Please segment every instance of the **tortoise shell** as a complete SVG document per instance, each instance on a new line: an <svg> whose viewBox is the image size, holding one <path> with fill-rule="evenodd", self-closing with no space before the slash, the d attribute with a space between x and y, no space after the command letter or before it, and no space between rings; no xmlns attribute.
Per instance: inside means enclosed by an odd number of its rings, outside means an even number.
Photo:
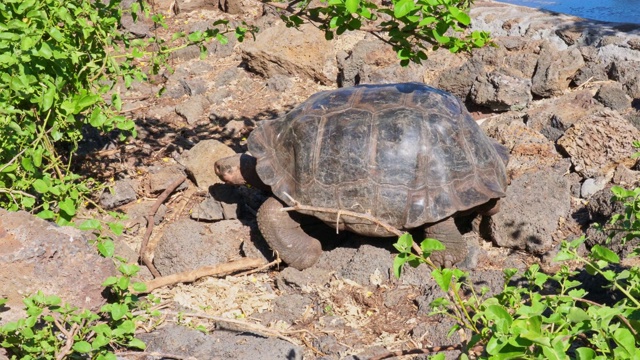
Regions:
<svg viewBox="0 0 640 360"><path fill-rule="evenodd" d="M506 195L507 179L505 168L508 156L506 148L486 136L457 98L443 91L418 83L365 85L317 93L283 117L275 120L261 122L248 139L249 152L257 158L257 173L265 184L270 185L275 196L292 207L293 199L305 205L367 213L399 229L411 229L425 224L437 222L457 213L469 210ZM341 227L364 235L377 236L391 236L384 229L363 219L340 215L337 221ZM335 225L337 215L333 213L302 211Z"/></svg>

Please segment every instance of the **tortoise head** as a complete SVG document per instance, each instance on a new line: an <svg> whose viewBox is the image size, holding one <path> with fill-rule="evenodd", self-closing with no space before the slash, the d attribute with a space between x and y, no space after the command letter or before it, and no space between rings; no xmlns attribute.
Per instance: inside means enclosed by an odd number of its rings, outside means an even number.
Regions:
<svg viewBox="0 0 640 360"><path fill-rule="evenodd" d="M237 154L235 155L223 158L216 161L214 167L216 175L224 182L231 185L248 185L264 190L270 190L270 188L261 181L256 172L256 165L257 161L255 157L247 154Z"/></svg>

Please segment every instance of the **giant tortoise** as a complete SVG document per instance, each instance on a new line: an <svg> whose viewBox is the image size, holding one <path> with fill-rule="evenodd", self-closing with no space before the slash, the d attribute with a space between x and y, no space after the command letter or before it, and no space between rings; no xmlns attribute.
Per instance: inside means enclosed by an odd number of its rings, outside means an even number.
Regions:
<svg viewBox="0 0 640 360"><path fill-rule="evenodd" d="M454 217L475 212L484 215L492 215L498 210L497 201L506 195L507 179L505 168L508 158L507 149L485 135L458 99L450 94L420 83L401 83L381 85L363 85L317 93L283 117L275 120L261 122L247 139L249 154L241 154L216 161L215 171L222 180L231 184L248 184L271 191L273 195L260 208L257 215L259 229L268 243L288 265L298 269L310 267L316 262L322 251L320 241L304 232L293 214L279 209L297 203L311 207L339 209L368 214L400 230L409 230L424 226L424 236L438 239L447 247L444 251L434 253L431 258L436 264L450 266L464 260L468 252L466 244L454 221ZM374 222L334 212L300 210L334 227L368 236L385 237L394 235Z"/></svg>

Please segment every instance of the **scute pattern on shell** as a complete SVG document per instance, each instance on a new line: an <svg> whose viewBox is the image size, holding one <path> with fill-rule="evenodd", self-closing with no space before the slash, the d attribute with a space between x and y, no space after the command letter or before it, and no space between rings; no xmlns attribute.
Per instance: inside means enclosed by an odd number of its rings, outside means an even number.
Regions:
<svg viewBox="0 0 640 360"><path fill-rule="evenodd" d="M263 122L253 131L248 140L249 150L257 159L257 172L264 183L271 186L274 194L286 203L293 205L285 193L302 204L368 213L400 229L408 229L439 221L458 212L467 210L504 196L507 183L504 159L498 153L507 153L502 146L486 136L454 95L417 83L403 84L365 85L317 93L282 118ZM341 215L339 220L343 228L366 235L389 236L384 230L363 220ZM326 222L335 223L337 215L326 213L310 213Z"/></svg>

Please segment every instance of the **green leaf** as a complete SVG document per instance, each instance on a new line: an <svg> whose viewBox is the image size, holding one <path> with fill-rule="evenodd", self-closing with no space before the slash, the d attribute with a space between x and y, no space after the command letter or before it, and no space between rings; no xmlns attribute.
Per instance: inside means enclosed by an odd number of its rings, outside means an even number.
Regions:
<svg viewBox="0 0 640 360"><path fill-rule="evenodd" d="M407 255L406 253L402 253L397 255L394 259L393 266L394 274L396 278L400 278L402 270L403 265L407 262Z"/></svg>
<svg viewBox="0 0 640 360"><path fill-rule="evenodd" d="M404 233L404 234L400 236L394 245L394 246L398 251L402 253L406 253L411 252L411 249L413 244L413 240L412 236L408 233Z"/></svg>
<svg viewBox="0 0 640 360"><path fill-rule="evenodd" d="M35 205L36 199L31 197L25 197L22 197L21 202L22 206L26 209L30 209Z"/></svg>
<svg viewBox="0 0 640 360"><path fill-rule="evenodd" d="M452 16L452 17L465 26L469 25L471 21L470 17L463 11L453 6L448 6L448 10Z"/></svg>
<svg viewBox="0 0 640 360"><path fill-rule="evenodd" d="M437 22L437 20L435 17L431 16L427 17L426 17L419 22L418 25L419 27L423 27L431 24Z"/></svg>
<svg viewBox="0 0 640 360"><path fill-rule="evenodd" d="M88 353L92 351L92 347L91 344L85 341L79 341L74 344L73 347L74 350L80 353Z"/></svg>
<svg viewBox="0 0 640 360"><path fill-rule="evenodd" d="M611 191L616 197L624 199L625 198L634 197L635 195L633 191L625 189L625 188L616 185L611 188Z"/></svg>
<svg viewBox="0 0 640 360"><path fill-rule="evenodd" d="M44 303L49 306L53 305L57 305L61 304L61 300L60 297L53 295L48 295L50 296L45 296Z"/></svg>
<svg viewBox="0 0 640 360"><path fill-rule="evenodd" d="M216 39L220 44L225 45L228 43L228 38L224 34L220 33L216 35Z"/></svg>
<svg viewBox="0 0 640 360"><path fill-rule="evenodd" d="M99 230L101 227L101 222L96 219L88 219L81 223L78 227L79 229L84 231L89 230Z"/></svg>
<svg viewBox="0 0 640 360"><path fill-rule="evenodd" d="M575 350L576 354L577 355L576 360L591 360L595 359L596 355L596 353L593 349L585 347L582 347Z"/></svg>
<svg viewBox="0 0 640 360"><path fill-rule="evenodd" d="M46 220L53 219L55 215L56 214L52 211L48 209L47 210L43 210L39 212L36 216Z"/></svg>
<svg viewBox="0 0 640 360"><path fill-rule="evenodd" d="M432 34L434 38L438 43L442 44L446 44L450 42L450 38L446 36L440 34L438 30L436 29L435 28L432 32ZM441 33L444 34L444 32Z"/></svg>
<svg viewBox="0 0 640 360"><path fill-rule="evenodd" d="M101 334L98 334L94 339L91 344L92 349L95 350L99 349L109 344L110 343L110 339Z"/></svg>
<svg viewBox="0 0 640 360"><path fill-rule="evenodd" d="M129 309L127 305L125 304L119 304L115 303L110 305L112 305L112 306L110 310L110 313L114 321L115 320L119 320L123 318L128 313Z"/></svg>
<svg viewBox="0 0 640 360"><path fill-rule="evenodd" d="M66 40L65 39L63 35L57 27L54 26L50 28L48 32L51 37L55 40L60 43L62 43Z"/></svg>
<svg viewBox="0 0 640 360"><path fill-rule="evenodd" d="M124 226L122 223L110 222L108 225L110 229L116 236L120 236L123 232L124 228Z"/></svg>
<svg viewBox="0 0 640 360"><path fill-rule="evenodd" d="M35 0L25 0L23 1L22 1L15 11L18 14L22 14L28 9L32 8L35 3Z"/></svg>
<svg viewBox="0 0 640 360"><path fill-rule="evenodd" d="M591 318L585 311L580 308L576 307L571 307L567 315L567 319L572 322L575 323L579 323L585 321L589 321Z"/></svg>
<svg viewBox="0 0 640 360"><path fill-rule="evenodd" d="M399 19L405 16L411 12L416 9L416 4L415 6L414 0L399 0L394 6L394 14L395 18Z"/></svg>
<svg viewBox="0 0 640 360"><path fill-rule="evenodd" d="M133 290L137 292L146 292L147 290L147 285L144 283L137 282L132 285Z"/></svg>
<svg viewBox="0 0 640 360"><path fill-rule="evenodd" d="M130 279L127 277L124 276L119 278L117 284L116 284L119 289L125 291L129 288Z"/></svg>
<svg viewBox="0 0 640 360"><path fill-rule="evenodd" d="M591 252L592 257L597 260L603 260L611 263L617 264L621 261L616 253L600 245L597 244L592 247Z"/></svg>
<svg viewBox="0 0 640 360"><path fill-rule="evenodd" d="M101 97L97 95L85 95L78 99L75 103L74 109L74 113L79 113L86 108L91 106L100 100L101 100Z"/></svg>
<svg viewBox="0 0 640 360"><path fill-rule="evenodd" d="M452 277L453 273L451 269L444 269L440 270L436 269L432 271L432 275L437 284L439 285L442 290L446 292L449 291Z"/></svg>
<svg viewBox="0 0 640 360"><path fill-rule="evenodd" d="M48 192L49 191L49 187L45 181L41 179L38 179L34 181L33 186L35 190L39 193L43 194Z"/></svg>
<svg viewBox="0 0 640 360"><path fill-rule="evenodd" d="M510 327L513 322L513 318L511 316L503 306L497 305L489 305L485 311L485 313L488 319L495 321L498 329L500 331L503 333L508 333Z"/></svg>
<svg viewBox="0 0 640 360"><path fill-rule="evenodd" d="M91 327L91 331L92 330L98 334L102 335L108 338L112 337L112 330L109 326L109 325L105 323L102 323Z"/></svg>
<svg viewBox="0 0 640 360"><path fill-rule="evenodd" d="M103 355L102 354L97 356L96 360L116 360L118 359L116 355L112 353L107 353Z"/></svg>
<svg viewBox="0 0 640 360"><path fill-rule="evenodd" d="M104 125L107 118L104 114L101 108L97 107L92 111L92 112L89 118L89 123L92 127L96 128L100 128Z"/></svg>
<svg viewBox="0 0 640 360"><path fill-rule="evenodd" d="M136 338L134 338L126 345L130 348L136 348L142 350L146 349L146 344L140 340Z"/></svg>
<svg viewBox="0 0 640 360"><path fill-rule="evenodd" d="M421 249L424 253L428 253L430 254L434 252L435 251L440 251L445 250L445 246L441 242L436 239L430 238L426 238L428 239L423 240L421 244L420 245Z"/></svg>
<svg viewBox="0 0 640 360"><path fill-rule="evenodd" d="M0 173L9 173L13 172L17 169L18 165L17 163L13 163L13 164L7 166L3 168L1 166L0 168L2 168L2 170L0 170Z"/></svg>
<svg viewBox="0 0 640 360"><path fill-rule="evenodd" d="M42 164L42 157L44 150L42 147L37 147L33 152L31 156L32 156L32 160L35 167L40 168Z"/></svg>
<svg viewBox="0 0 640 360"><path fill-rule="evenodd" d="M98 244L97 247L99 252L102 256L106 258L110 258L114 256L115 252L115 246L112 240L104 240ZM103 286L107 286L105 285L103 284Z"/></svg>
<svg viewBox="0 0 640 360"><path fill-rule="evenodd" d="M117 329L114 330L114 334L124 335L128 334L132 334L135 333L135 326L134 322L130 320L127 320L120 324Z"/></svg>
<svg viewBox="0 0 640 360"><path fill-rule="evenodd" d="M110 277L109 277L103 281L102 286L107 287L113 285L118 281L118 277L112 276Z"/></svg>
<svg viewBox="0 0 640 360"><path fill-rule="evenodd" d="M58 203L59 208L65 212L70 216L71 216L75 215L76 211L76 205L72 199L67 197L62 201Z"/></svg>
<svg viewBox="0 0 640 360"><path fill-rule="evenodd" d="M630 357L637 358L635 355L640 353L636 345L635 339L632 333L626 328L617 328L613 334L613 338L617 344L618 344L627 352Z"/></svg>
<svg viewBox="0 0 640 360"><path fill-rule="evenodd" d="M118 93L114 93L111 98L112 102L112 106L118 111L121 111L122 109L122 101L120 96Z"/></svg>
<svg viewBox="0 0 640 360"><path fill-rule="evenodd" d="M360 0L346 0L345 2L345 6L347 10L350 14L356 13L360 5Z"/></svg>
<svg viewBox="0 0 640 360"><path fill-rule="evenodd" d="M554 262L561 262L566 261L573 260L577 257L574 254L567 250L560 250L557 254L553 259Z"/></svg>
<svg viewBox="0 0 640 360"><path fill-rule="evenodd" d="M23 169L29 172L35 172L36 170L33 164L33 162L31 158L26 156L20 160ZM43 193L47 192L49 190L45 190ZM34 183L34 189L36 185Z"/></svg>
<svg viewBox="0 0 640 360"><path fill-rule="evenodd" d="M118 268L119 271L123 274L129 276L134 276L139 270L139 266L135 264L121 264Z"/></svg>

